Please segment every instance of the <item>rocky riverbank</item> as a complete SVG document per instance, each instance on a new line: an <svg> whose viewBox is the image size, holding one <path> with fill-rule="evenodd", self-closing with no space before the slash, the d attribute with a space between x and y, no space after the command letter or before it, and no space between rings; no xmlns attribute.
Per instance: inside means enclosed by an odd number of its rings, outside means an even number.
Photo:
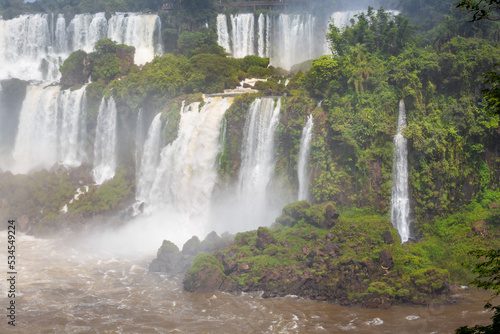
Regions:
<svg viewBox="0 0 500 334"><path fill-rule="evenodd" d="M434 267L420 258L408 253L407 245L400 245L397 234L388 221L378 217L363 216L362 220L340 217L332 203L325 203L312 206L306 200L285 206L282 214L270 229L261 226L258 230L237 234L233 242L208 254L198 255L187 272L183 282L186 291L203 293L217 291L238 292L263 291L263 298L291 295L323 301L335 302L345 305L361 304L367 307L384 308L403 303L426 305L433 303L446 303L449 299L450 285L448 272ZM149 268L157 272L160 259L165 263L179 262L181 257L188 257L187 251L171 250L166 241L159 252L159 256ZM173 255L167 260L169 251Z"/></svg>

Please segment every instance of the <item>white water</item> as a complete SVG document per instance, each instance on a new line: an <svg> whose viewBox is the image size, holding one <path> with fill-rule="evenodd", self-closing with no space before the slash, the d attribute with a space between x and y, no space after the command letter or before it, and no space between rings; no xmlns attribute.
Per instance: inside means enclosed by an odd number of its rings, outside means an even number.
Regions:
<svg viewBox="0 0 500 334"><path fill-rule="evenodd" d="M232 46L231 50L234 57L238 58L242 58L247 55L255 55L254 40L254 29L255 23L253 14L239 14L237 15L231 15L232 34L231 36Z"/></svg>
<svg viewBox="0 0 500 334"><path fill-rule="evenodd" d="M392 197L391 220L392 224L398 231L403 243L407 241L410 236L409 221L410 205L408 185L408 157L407 140L402 134L403 129L406 127L406 114L404 101L401 99L399 106L397 133L394 138L395 155L393 167L393 180Z"/></svg>
<svg viewBox="0 0 500 334"><path fill-rule="evenodd" d="M99 112L97 120L96 135L94 146L94 158L93 177L96 184L100 184L114 177L116 166L117 125L117 111L114 99L111 97L107 101L103 98L99 108Z"/></svg>
<svg viewBox="0 0 500 334"><path fill-rule="evenodd" d="M266 211L265 208L269 205L266 193L267 187L269 186L274 173L275 162L274 153L274 140L279 122L279 117L281 105L281 98L275 102L273 98L258 98L253 102L249 108L245 124L241 157L241 164L238 181L239 197L245 207L249 216L255 216L257 222L262 222L258 218Z"/></svg>
<svg viewBox="0 0 500 334"><path fill-rule="evenodd" d="M217 180L217 157L220 151L219 138L222 121L225 112L233 102L232 98L208 97L202 108L198 111L199 103L193 103L182 110L177 139L162 150L161 159L151 191L146 199L149 204L156 205L170 204L181 212L188 214L194 214L207 208L211 198L213 188Z"/></svg>
<svg viewBox="0 0 500 334"><path fill-rule="evenodd" d="M226 15L222 14L218 14L217 19L218 42L218 44L224 48L227 52L231 53L230 39L228 29Z"/></svg>
<svg viewBox="0 0 500 334"><path fill-rule="evenodd" d="M161 25L159 16L130 13L121 13L113 14L108 22L103 12L96 14L76 14L66 28L66 21L63 15L49 14L28 14L9 20L0 20L0 79L17 78L25 80L44 81L51 81L56 80L60 77L59 68L70 53L79 49L91 52L97 40L108 37L118 42L136 47L135 63L142 64L151 61L155 55L162 53L161 42Z"/></svg>
<svg viewBox="0 0 500 334"><path fill-rule="evenodd" d="M295 64L318 57L325 54L331 54L329 46L325 36L328 30L329 20L318 20L314 14L288 14L282 13L278 15L269 15L259 14L258 19L252 14L230 14L230 22L232 30L227 25L226 15L220 13L217 18L217 27L218 43L235 57L240 58L249 55L257 55L270 58L271 65L289 69ZM358 11L350 11L334 12L331 16L334 20L334 25L340 28L350 24L350 20L363 9ZM398 15L398 11L387 11L394 15Z"/></svg>
<svg viewBox="0 0 500 334"><path fill-rule="evenodd" d="M158 113L153 120L149 128L147 138L144 144L143 152L139 171L137 181L136 199L140 201L144 200L154 181L156 174L156 169L158 166L160 160L161 138L161 130L162 126L161 117L161 113Z"/></svg>
<svg viewBox="0 0 500 334"><path fill-rule="evenodd" d="M14 148L12 154L12 161L8 169L15 173L26 173L33 169L40 168L50 168L53 164L58 162L68 166L76 167L86 160L85 147L86 134L85 129L86 108L85 99L85 87L74 91L61 91L59 87L52 86L45 88L41 86L28 86L25 100L20 114L19 125Z"/></svg>
<svg viewBox="0 0 500 334"><path fill-rule="evenodd" d="M298 165L297 169L298 177L299 188L298 193L298 200L307 200L309 193L309 182L308 161L312 136L313 123L313 119L312 115L309 115L305 126L302 133L299 154Z"/></svg>

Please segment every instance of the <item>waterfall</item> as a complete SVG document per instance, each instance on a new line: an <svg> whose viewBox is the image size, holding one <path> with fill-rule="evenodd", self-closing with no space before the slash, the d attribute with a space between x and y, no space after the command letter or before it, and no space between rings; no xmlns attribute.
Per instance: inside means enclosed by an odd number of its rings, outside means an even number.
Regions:
<svg viewBox="0 0 500 334"><path fill-rule="evenodd" d="M237 15L231 15L232 33L232 53L234 57L238 58L242 58L248 55L255 55L254 44L254 14L239 14Z"/></svg>
<svg viewBox="0 0 500 334"><path fill-rule="evenodd" d="M103 98L99 108L99 112L97 120L96 135L94 145L94 163L93 174L96 184L100 184L114 177L116 166L116 157L117 131L116 127L117 123L117 111L114 99L112 97L107 101Z"/></svg>
<svg viewBox="0 0 500 334"><path fill-rule="evenodd" d="M268 22L268 17L261 13L259 16L258 21L258 56L263 57L267 57L268 55L267 50L269 45L265 43L267 35L269 33L268 29L266 34L266 29L267 27L266 22Z"/></svg>
<svg viewBox="0 0 500 334"><path fill-rule="evenodd" d="M241 158L242 161L238 181L240 198L249 205L249 209L253 212L260 212L265 204L266 200L266 189L273 175L275 162L274 155L274 138L279 122L279 116L281 105L280 99L275 103L272 98L258 98L250 106L245 124Z"/></svg>
<svg viewBox="0 0 500 334"><path fill-rule="evenodd" d="M402 134L403 129L406 127L406 114L404 101L402 99L399 104L399 110L397 132L394 138L395 156L393 166L393 178L392 197L391 220L392 224L398 231L403 243L407 241L410 236L409 221L410 205L408 185L408 162L407 157L408 153L407 144L407 140Z"/></svg>
<svg viewBox="0 0 500 334"><path fill-rule="evenodd" d="M277 24L276 28L278 32L274 42L276 46L273 56L273 66L290 69L293 65L318 56L325 54L325 49L316 50L317 40L315 33L317 30L315 17L311 14L305 15L296 15L280 14L277 20Z"/></svg>
<svg viewBox="0 0 500 334"><path fill-rule="evenodd" d="M59 68L71 52L81 49L87 52L91 52L97 40L108 37L118 42L136 47L135 62L141 65L153 59L154 55L162 54L161 39L161 24L158 16L132 13L114 13L108 21L103 13L94 14L76 14L66 28L66 20L62 14L26 14L10 20L0 20L0 61L3 65L0 69L0 79L17 78L24 80L45 81L54 81L60 77Z"/></svg>
<svg viewBox="0 0 500 334"><path fill-rule="evenodd" d="M161 140L161 130L162 126L161 119L161 113L158 113L153 120L149 128L146 141L145 140L137 181L136 199L140 201L144 200L154 181L156 174L156 169L158 166L160 158Z"/></svg>
<svg viewBox="0 0 500 334"><path fill-rule="evenodd" d="M313 121L312 115L309 115L305 126L302 132L299 154L298 165L297 169L298 177L299 188L298 195L298 200L307 200L309 192L309 178L307 165L312 137Z"/></svg>
<svg viewBox="0 0 500 334"><path fill-rule="evenodd" d="M75 167L79 166L82 162L86 160L85 143L87 137L86 130L86 121L87 113L85 91L85 87L78 90L72 91L68 90L61 92L59 106L60 114L59 118L60 120L59 137L59 161L68 166Z"/></svg>
<svg viewBox="0 0 500 334"><path fill-rule="evenodd" d="M199 110L199 103L194 103L182 109L177 138L162 150L160 160L151 189L143 198L147 203L154 207L169 206L185 215L198 214L207 210L217 178L217 157L220 152L220 143L219 138L224 114L233 102L233 98L212 97L206 98L204 106Z"/></svg>
<svg viewBox="0 0 500 334"><path fill-rule="evenodd" d="M112 16L109 21L108 28L108 37L122 44L133 46L136 48L135 57L135 63L141 65L152 60L155 55L162 54L161 33L161 21L157 15L148 15L132 13L121 14Z"/></svg>
<svg viewBox="0 0 500 334"><path fill-rule="evenodd" d="M14 160L11 170L16 173L26 173L35 168L50 168L53 164L58 162L71 166L77 166L86 160L85 149L85 122L86 116L85 87L74 91L61 91L59 87L28 86L25 100L21 110L17 135L12 155Z"/></svg>
<svg viewBox="0 0 500 334"><path fill-rule="evenodd" d="M218 14L217 19L218 44L226 50L226 52L231 53L230 41L227 23L226 15L222 14Z"/></svg>
<svg viewBox="0 0 500 334"><path fill-rule="evenodd" d="M219 14L217 18L217 27L218 43L235 57L240 58L249 55L258 55L262 57L269 57L272 66L289 69L295 64L331 53L328 41L325 36L330 20L318 20L314 14L290 14L283 13L270 15L259 14L256 21L254 14L230 14L230 30L227 24L226 14ZM331 17L334 21L335 26L340 28L349 24L351 19L357 14L366 10L357 10L355 11L345 11L332 13ZM390 14L397 15L399 11L389 10Z"/></svg>

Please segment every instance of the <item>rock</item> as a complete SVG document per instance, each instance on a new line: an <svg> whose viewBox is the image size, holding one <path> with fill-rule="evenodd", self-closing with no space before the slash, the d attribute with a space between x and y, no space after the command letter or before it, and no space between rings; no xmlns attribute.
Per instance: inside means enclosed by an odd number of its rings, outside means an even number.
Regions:
<svg viewBox="0 0 500 334"><path fill-rule="evenodd" d="M394 265L393 259L391 254L390 253L387 249L383 249L385 250L380 251L379 256L380 265L385 269L391 269Z"/></svg>
<svg viewBox="0 0 500 334"><path fill-rule="evenodd" d="M263 250L272 244L279 245L278 241L267 228L263 227L259 227L257 231L257 235L256 246L258 249Z"/></svg>
<svg viewBox="0 0 500 334"><path fill-rule="evenodd" d="M196 257L190 270L187 272L183 281L183 286L186 291L200 293L211 293L219 290L219 289L227 278L222 271L222 266L213 256L205 254L201 254Z"/></svg>
<svg viewBox="0 0 500 334"><path fill-rule="evenodd" d="M86 52L80 50L73 53L64 63L62 69L62 76L60 82L61 86L68 88L77 85L82 85L87 83L89 79L91 72L92 65L89 57Z"/></svg>
<svg viewBox="0 0 500 334"><path fill-rule="evenodd" d="M490 203L489 208L491 210L497 209L500 208L500 204L492 203Z"/></svg>
<svg viewBox="0 0 500 334"><path fill-rule="evenodd" d="M386 230L382 235L382 237L383 241L387 244L391 244L395 241L394 240L392 236L392 235L389 230Z"/></svg>
<svg viewBox="0 0 500 334"><path fill-rule="evenodd" d="M185 273L190 266L194 258L193 256L189 256L184 254L180 252L177 246L170 241L164 240L162 245L158 251L157 258L153 260L148 269L153 272L164 272L172 274L180 274Z"/></svg>
<svg viewBox="0 0 500 334"><path fill-rule="evenodd" d="M223 247L221 244L221 239L214 230L212 232L208 234L206 238L200 243L199 248L199 252L204 252L209 253L215 250L222 249Z"/></svg>
<svg viewBox="0 0 500 334"><path fill-rule="evenodd" d="M200 241L197 236L194 236L186 242L183 246L182 251L182 253L189 255L193 255L194 256L198 254L199 252L200 245Z"/></svg>
<svg viewBox="0 0 500 334"><path fill-rule="evenodd" d="M308 201L300 201L298 202L290 203L283 208L282 215L275 221L278 223L285 226L293 226L300 220L306 217L307 211L311 206Z"/></svg>
<svg viewBox="0 0 500 334"><path fill-rule="evenodd" d="M331 229L337 222L337 220L339 216L339 212L333 208L334 207L330 204L326 206L325 212L325 216L326 222L325 226L327 229Z"/></svg>
<svg viewBox="0 0 500 334"><path fill-rule="evenodd" d="M482 220L473 223L473 229L478 236L488 236L488 233L487 228L488 224L486 221Z"/></svg>

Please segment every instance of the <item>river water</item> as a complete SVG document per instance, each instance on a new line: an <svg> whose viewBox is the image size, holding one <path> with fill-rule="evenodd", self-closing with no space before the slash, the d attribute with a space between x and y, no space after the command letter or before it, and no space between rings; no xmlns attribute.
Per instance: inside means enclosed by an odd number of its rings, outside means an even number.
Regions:
<svg viewBox="0 0 500 334"><path fill-rule="evenodd" d="M0 333L344 333L452 333L458 326L489 323L492 314L483 310L484 302L491 294L482 291L470 290L461 292L458 303L449 306L429 307L396 306L384 311L357 307L347 307L290 297L271 299L262 299L259 294L234 295L225 293L192 294L182 291L182 278L150 273L147 268L155 253L138 258L118 256L97 251L87 242L79 243L69 239L41 239L24 235L17 235L16 244L17 279L16 284L16 327L8 326L6 317L9 300L7 296L7 235L4 230L0 235L0 249L6 251L0 266L1 307L5 315L1 316Z"/></svg>

